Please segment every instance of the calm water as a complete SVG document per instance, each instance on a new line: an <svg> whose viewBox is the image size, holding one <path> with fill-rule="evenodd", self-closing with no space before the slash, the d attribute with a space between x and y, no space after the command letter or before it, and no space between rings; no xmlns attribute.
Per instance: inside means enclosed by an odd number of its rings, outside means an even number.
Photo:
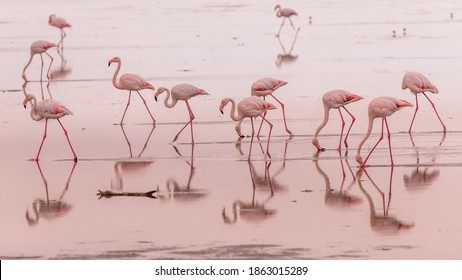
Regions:
<svg viewBox="0 0 462 280"><path fill-rule="evenodd" d="M459 202L462 158L459 86L462 39L462 6L452 1L403 3L391 0L370 4L340 0L311 2L288 1L283 5L298 10L299 16L293 22L302 29L297 33L286 23L279 39L275 37L280 23L268 1L176 1L77 1L65 4L56 0L35 1L8 1L1 13L0 58L4 69L0 81L0 258L182 259L461 259L462 246L459 241L462 227L458 214L462 210ZM415 102L414 96L400 88L404 71L420 71L439 87L440 94L432 96L449 130L444 138L430 106L423 98L412 138L406 133L414 108L405 108L389 118L395 166L391 168L385 139L370 159L367 174L359 171L353 156L367 126L367 102L376 96L387 95ZM62 119L80 160L75 164L61 128L55 121L51 121L39 164L33 161L43 135L44 123L33 122L22 106L23 94L21 72L28 59L30 42L40 39L59 41L59 31L47 25L47 16L52 13L65 17L73 26L64 42L64 60L53 50L53 81L39 83L40 59L36 56L26 75L32 80L24 89L38 97L51 95L69 107L75 114ZM224 116L219 113L219 102L224 97L243 98L249 96L251 83L260 77L273 77L289 81L275 93L286 105L289 127L296 135L292 140L284 133L281 110L272 111L268 115L274 126L270 149L272 160L265 160L263 153L267 138L254 142L252 161L247 161L250 137L238 142L227 108ZM169 144L188 117L186 106L180 102L171 110L154 101L153 92L142 91L157 121L157 127L148 124L149 117L139 97L134 95L123 127L114 124L119 122L127 100L127 93L114 88L111 81L115 66L107 67L107 61L114 56L122 57L122 73L136 73L148 79L156 88L186 81L206 90L212 95L197 97L190 102L196 117L194 126L195 146L190 145L189 129L185 130L175 145ZM350 137L348 154L335 152L341 127L335 111L319 139L328 150L318 155L311 143L312 134L322 119L321 96L325 91L341 88L363 95L366 99L348 106L358 118ZM98 190L142 194L156 190L156 198L144 196L98 197ZM379 136L377 129L365 146L369 150ZM250 123L244 121L243 132L250 135Z"/></svg>

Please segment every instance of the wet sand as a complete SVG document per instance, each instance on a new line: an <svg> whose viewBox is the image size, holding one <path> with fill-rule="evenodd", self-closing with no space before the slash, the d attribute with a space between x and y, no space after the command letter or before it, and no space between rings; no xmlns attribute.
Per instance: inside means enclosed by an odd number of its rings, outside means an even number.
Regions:
<svg viewBox="0 0 462 280"><path fill-rule="evenodd" d="M1 11L0 58L4 66L0 86L0 219L3 229L0 235L0 259L55 259L461 259L462 248L458 241L462 228L458 214L461 210L458 186L462 156L458 82L460 75L461 21L457 16L462 9L449 0L430 5L421 1L411 7L392 1L384 1L371 8L341 0L315 3L286 3L301 14L293 22L301 28L292 49L296 32L286 23L279 40L275 37L280 21L265 1L175 3L161 2L154 6L145 2L83 1L67 4L52 0L39 4L8 0L8 8ZM80 160L75 164L63 133L56 121L51 121L39 164L33 161L43 136L44 122L34 122L23 108L22 69L27 61L30 42L41 39L58 41L60 32L47 25L47 16L52 13L65 17L73 25L64 41L64 63L54 50L53 78L48 88L52 96L69 107L75 114L62 119ZM391 168L385 139L370 159L367 174L359 172L354 157L357 146L367 128L367 102L376 96L387 95L415 102L413 94L401 90L401 80L405 71L420 71L439 87L440 94L431 96L449 130L444 138L430 106L423 98L411 139L407 131L414 109L405 108L389 118L395 167ZM286 104L289 128L296 134L292 140L285 133L280 108L267 114L274 125L270 148L272 159L267 161L262 153L267 137L254 143L252 161L247 161L250 137L238 142L228 107L222 116L218 109L220 100L225 97L240 99L249 96L251 83L260 77L274 77L290 82L274 94ZM114 56L122 57L122 73L137 73L157 87L187 82L207 90L212 95L193 98L190 103L195 114L194 133L196 145L190 146L189 130L185 130L175 146L171 144L174 135L188 119L187 107L180 102L172 110L155 101L151 91L141 91L158 123L154 129L140 98L134 94L123 128L117 125L125 107L128 94L114 88L111 81L115 66L107 67L107 61ZM357 120L350 136L348 154L335 152L340 130L339 116L334 112L319 139L328 150L317 155L310 139L322 119L321 95L334 88L342 88L364 96L365 100L349 105ZM25 92L48 96L47 82L39 83L40 59L36 56L27 74L31 80ZM156 189L156 199L143 196L97 197L98 190L142 194ZM364 151L370 149L380 134L377 126ZM243 132L250 135L250 122L243 122ZM407 28L407 36L400 35L402 27ZM392 38L392 29L397 31L398 37ZM18 17L19 11L27 11L25 16Z"/></svg>

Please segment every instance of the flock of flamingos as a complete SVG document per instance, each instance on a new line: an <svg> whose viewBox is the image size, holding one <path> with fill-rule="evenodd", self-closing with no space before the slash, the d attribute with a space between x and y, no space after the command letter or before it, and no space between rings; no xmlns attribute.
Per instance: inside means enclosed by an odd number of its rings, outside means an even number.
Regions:
<svg viewBox="0 0 462 280"><path fill-rule="evenodd" d="M224 98L219 107L222 115L227 104L231 102L230 118L237 122L235 129L240 138L244 137L241 131L241 124L244 118L250 118L252 129L252 133L248 158L250 160L252 145L255 133L254 120L259 116L262 120L257 134L258 138L264 121L269 127L266 154L270 159L269 147L272 128L272 124L266 117L268 111L277 107L266 101L266 96L271 96L281 107L286 131L292 138L293 134L288 128L285 115L284 104L272 94L288 82L271 78L263 78L253 83L251 87L251 96L243 99L237 103L231 98ZM413 107L412 103L391 97L383 96L371 100L368 107L369 125L366 133L357 149L356 160L363 168L374 150L383 138L385 125L387 130L391 165L394 166L390 139L391 135L387 121L387 117L404 107ZM339 144L336 150L340 151L342 146L342 139L345 123L341 109L343 109L351 116L352 120L344 139L344 147L348 148L347 137L355 121L355 116L344 106L363 99L363 97L345 90L336 89L325 93L322 99L324 108L324 120L316 130L311 143L320 151L324 150L318 140L319 133L328 122L330 109L338 109L342 122ZM30 102L31 106L30 114L33 120L38 121L45 119L45 132L35 160L38 161L43 144L46 138L48 119L56 119L62 128L71 148L75 161L77 161L77 156L69 139L68 134L59 118L73 114L67 107L52 99L45 99L38 102L35 96L27 93L23 103L24 107ZM193 126L194 114L189 104L188 100L193 97L203 95L209 95L206 91L189 84L177 84L170 90L164 87L158 88L155 94L156 102L160 94L166 92L164 103L166 107L173 108L179 100L184 101L188 110L190 119L174 137L173 142L177 140L182 131L189 125L191 130L191 143L194 144ZM138 91L145 89L155 90L154 86L137 74L122 74L117 81L121 65L121 60L118 56L109 60L108 65L117 64L112 80L114 87L121 90L128 90L128 100L119 125L123 125L124 118L130 103L132 91L136 92L142 100L154 125L155 120L148 107L146 101ZM418 94L422 93L431 104L443 128L443 132L446 133L446 127L440 117L434 104L425 92L438 93L437 87L421 74L416 72L409 72L404 75L402 83L402 90L408 89L415 95L416 103L415 111L409 129L410 134L418 109ZM63 40L66 35L63 29L72 26L63 19L54 15L49 15L49 25L59 28L61 33L61 39L58 44L42 40L31 43L30 58L23 71L22 77L27 83L26 70L31 63L35 54L39 54L42 62L41 71L41 81L43 69L43 53L51 59L47 74L48 79L53 57L47 53L48 48L57 47L58 53L63 52ZM369 137L372 131L375 118L380 118L382 121L381 136L364 160L361 155L361 150L363 145ZM298 14L292 9L282 8L278 4L275 8L276 16L284 18L276 36L279 36L286 19L294 26L290 17Z"/></svg>

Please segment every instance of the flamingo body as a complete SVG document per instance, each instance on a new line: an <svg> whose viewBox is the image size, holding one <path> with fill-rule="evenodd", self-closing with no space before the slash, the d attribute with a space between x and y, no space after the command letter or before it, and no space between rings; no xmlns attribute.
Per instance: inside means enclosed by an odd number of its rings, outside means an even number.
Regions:
<svg viewBox="0 0 462 280"><path fill-rule="evenodd" d="M288 8L281 8L281 6L280 5L276 5L274 9L276 12L276 16L279 17L283 17L283 20L280 27L278 32L275 37L279 37L281 31L286 19L288 19L293 29L295 29L295 27L291 19L292 16L298 15L296 11L292 9Z"/></svg>
<svg viewBox="0 0 462 280"><path fill-rule="evenodd" d="M415 112L412 119L408 132L411 133L412 128L418 109L419 111L418 98L418 93L422 93L430 103L433 109L443 128L443 132L446 133L446 127L442 121L438 113L434 104L430 99L425 93L427 91L435 94L439 94L438 88L434 85L423 75L419 73L415 72L408 72L403 76L402 87L403 91L408 88L415 96L416 100L416 105Z"/></svg>
<svg viewBox="0 0 462 280"><path fill-rule="evenodd" d="M329 111L332 109L338 109L342 122L342 129L340 134L340 138L339 145L337 149L340 153L342 138L343 131L345 124L340 108L343 108L352 118L352 122L345 137L344 143L347 149L348 147L347 138L352 127L355 121L355 117L343 106L360 100L364 98L345 90L336 89L336 90L329 91L324 94L322 99L324 108L324 119L320 126L318 127L312 140L312 144L320 151L325 150L320 145L318 140L318 136L323 127L327 124L329 117Z"/></svg>
<svg viewBox="0 0 462 280"><path fill-rule="evenodd" d="M25 81L28 81L25 72L28 67L32 61L34 55L39 54L41 57L42 64L41 65L41 76L40 80L42 80L43 64L43 58L42 54L44 53L48 56L49 56L51 60L47 73L47 77L49 78L49 72L53 61L53 57L47 53L48 48L56 47L56 44L53 43L45 40L39 40L34 42L33 42L30 47L30 58L23 70L22 77Z"/></svg>
<svg viewBox="0 0 462 280"><path fill-rule="evenodd" d="M248 160L250 160L251 150L253 141L254 133L253 118L260 117L268 123L270 127L268 138L267 147L267 154L270 158L269 149L269 145L272 128L272 124L266 120L263 114L268 110L271 110L277 108L272 104L267 102L256 96L252 96L244 99L239 102L237 106L237 115L236 112L236 104L234 100L230 98L224 98L221 103L220 110L222 114L225 106L231 101L232 105L230 115L233 120L239 122L236 127L236 131L240 134L240 121L247 117L251 119L252 128L252 132L251 145L250 146Z"/></svg>
<svg viewBox="0 0 462 280"><path fill-rule="evenodd" d="M368 129L365 136L359 144L356 156L356 160L360 165L360 167L364 167L368 159L376 147L380 142L383 138L383 128L385 123L387 129L388 135L389 147L391 163L392 167L394 165L391 148L391 144L390 140L391 136L386 118L394 113L404 107L412 107L413 105L407 101L403 100L399 100L395 98L391 97L384 96L382 97L378 97L374 99L370 102L368 107L369 123ZM361 149L363 145L370 135L372 131L373 125L375 118L382 118L382 129L381 136L378 141L375 145L371 150L365 160L363 161L361 154Z"/></svg>
<svg viewBox="0 0 462 280"><path fill-rule="evenodd" d="M120 70L121 66L121 60L118 56L113 58L108 61L108 68L113 62L118 64L116 71L114 73L112 81L113 85L118 89L125 90L129 90L129 96L127 104L121 120L120 125L122 125L127 110L130 104L131 94L132 90L136 91L142 100L152 120L153 124L155 124L155 120L152 115L149 109L145 100L138 91L144 89L148 89L155 90L154 86L146 81L145 79L138 75L134 74L122 74L117 82L117 76Z"/></svg>
<svg viewBox="0 0 462 280"><path fill-rule="evenodd" d="M45 119L45 129L44 136L35 160L38 161L41 150L46 137L48 119L56 119L61 126L67 139L71 149L74 156L74 161L77 161L77 157L69 139L68 134L66 130L59 119L64 116L73 114L68 108L59 102L54 100L48 99L43 100L37 103L37 100L35 96L31 94L27 94L23 102L24 107L26 108L27 103L31 101L32 106L30 114L33 120L38 121Z"/></svg>
<svg viewBox="0 0 462 280"><path fill-rule="evenodd" d="M193 129L192 122L195 118L195 117L190 107L188 100L194 96L205 95L210 95L202 89L200 89L193 85L183 83L174 86L171 91L164 87L160 87L157 91L155 95L155 100L157 101L159 95L163 93L163 92L167 92L167 96L164 100L164 105L168 108L173 108L176 104L179 99L185 102L190 116L190 119L177 134L172 142L175 142L181 133L186 127L189 123L191 127L191 140L193 145L194 143ZM171 102L167 101L171 98Z"/></svg>

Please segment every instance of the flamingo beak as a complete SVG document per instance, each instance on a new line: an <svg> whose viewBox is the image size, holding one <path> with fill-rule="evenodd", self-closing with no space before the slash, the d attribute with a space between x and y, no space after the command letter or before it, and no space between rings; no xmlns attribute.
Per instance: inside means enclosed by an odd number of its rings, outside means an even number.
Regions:
<svg viewBox="0 0 462 280"><path fill-rule="evenodd" d="M200 89L199 89L196 94L199 95L211 95L205 91L206 90Z"/></svg>
<svg viewBox="0 0 462 280"><path fill-rule="evenodd" d="M287 81L279 80L278 81L279 86L281 86L281 87L288 84L288 82Z"/></svg>
<svg viewBox="0 0 462 280"><path fill-rule="evenodd" d="M359 100L364 99L363 97L355 94L350 94L352 95L348 95L347 98L348 101L353 100Z"/></svg>

